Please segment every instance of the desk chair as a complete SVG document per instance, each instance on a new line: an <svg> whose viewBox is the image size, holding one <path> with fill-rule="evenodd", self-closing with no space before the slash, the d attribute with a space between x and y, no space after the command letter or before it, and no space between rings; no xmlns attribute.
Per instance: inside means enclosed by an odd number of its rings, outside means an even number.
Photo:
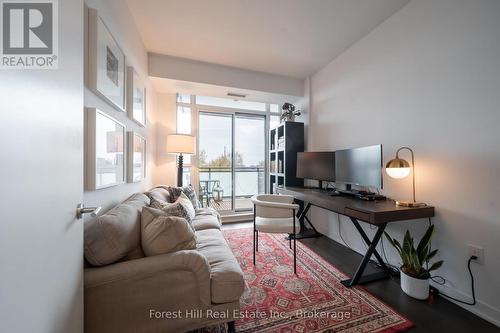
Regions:
<svg viewBox="0 0 500 333"><path fill-rule="evenodd" d="M255 266L256 251L258 253L258 235L259 231L269 233L286 233L290 235L289 240L289 245L291 250L291 242L293 238L294 268L294 274L296 274L296 236L300 231L300 224L296 220L296 212L299 208L299 205L293 203L294 199L293 196L283 195L254 195L251 199L254 205L254 222L253 245L253 262Z"/></svg>

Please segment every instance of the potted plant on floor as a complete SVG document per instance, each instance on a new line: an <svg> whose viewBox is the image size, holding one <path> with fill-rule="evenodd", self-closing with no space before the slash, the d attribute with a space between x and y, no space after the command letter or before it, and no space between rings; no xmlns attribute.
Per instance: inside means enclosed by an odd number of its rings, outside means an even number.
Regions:
<svg viewBox="0 0 500 333"><path fill-rule="evenodd" d="M429 286L430 272L437 269L442 266L443 261L438 261L429 266L429 262L436 254L438 250L432 250L430 244L431 239L434 229L434 225L431 225L426 232L415 249L413 238L408 230L406 231L402 245L397 240L392 238L385 231L385 236L398 252L402 261L402 265L400 269L401 275L401 288L406 294L417 299L424 300L428 298L429 294Z"/></svg>

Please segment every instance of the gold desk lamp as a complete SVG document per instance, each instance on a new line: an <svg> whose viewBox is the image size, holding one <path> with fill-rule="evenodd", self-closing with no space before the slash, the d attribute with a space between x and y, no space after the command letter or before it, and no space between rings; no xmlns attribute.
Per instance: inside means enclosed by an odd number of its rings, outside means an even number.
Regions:
<svg viewBox="0 0 500 333"><path fill-rule="evenodd" d="M396 201L396 205L400 206L409 207L417 207L426 206L426 203L417 203L415 197L415 175L414 154L413 150L407 147L402 147L397 150L395 158L389 161L386 165L386 173L391 177L396 179L400 179L404 178L410 174L412 168L413 170L412 174L413 194L413 201ZM399 158L399 152L404 149L408 150L411 154L411 166L406 160Z"/></svg>

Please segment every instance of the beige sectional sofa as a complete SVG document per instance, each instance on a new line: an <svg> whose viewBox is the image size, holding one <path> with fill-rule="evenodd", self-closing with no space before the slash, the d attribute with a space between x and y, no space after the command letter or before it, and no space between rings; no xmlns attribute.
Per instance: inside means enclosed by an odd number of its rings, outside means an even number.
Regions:
<svg viewBox="0 0 500 333"><path fill-rule="evenodd" d="M86 267L84 273L85 332L184 332L218 323L234 321L234 311L239 311L239 299L244 290L244 282L242 270L228 246L220 230L220 220L216 212L205 209L198 210L193 222L198 246L195 250L183 250L167 254L145 257L141 248L141 212L143 207L149 204L150 199L144 193L137 193L104 215L85 223L85 249ZM150 196L169 202L169 192L163 187L157 187L148 192Z"/></svg>

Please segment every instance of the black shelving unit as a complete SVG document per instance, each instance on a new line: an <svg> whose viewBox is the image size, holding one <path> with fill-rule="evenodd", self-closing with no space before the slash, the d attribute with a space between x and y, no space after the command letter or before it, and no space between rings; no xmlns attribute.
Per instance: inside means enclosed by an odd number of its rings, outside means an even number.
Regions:
<svg viewBox="0 0 500 333"><path fill-rule="evenodd" d="M299 122L289 122L287 121L280 124L270 130L269 137L269 189L269 193L273 194L274 186L304 186L304 180L296 177L297 152L304 152L304 124Z"/></svg>

